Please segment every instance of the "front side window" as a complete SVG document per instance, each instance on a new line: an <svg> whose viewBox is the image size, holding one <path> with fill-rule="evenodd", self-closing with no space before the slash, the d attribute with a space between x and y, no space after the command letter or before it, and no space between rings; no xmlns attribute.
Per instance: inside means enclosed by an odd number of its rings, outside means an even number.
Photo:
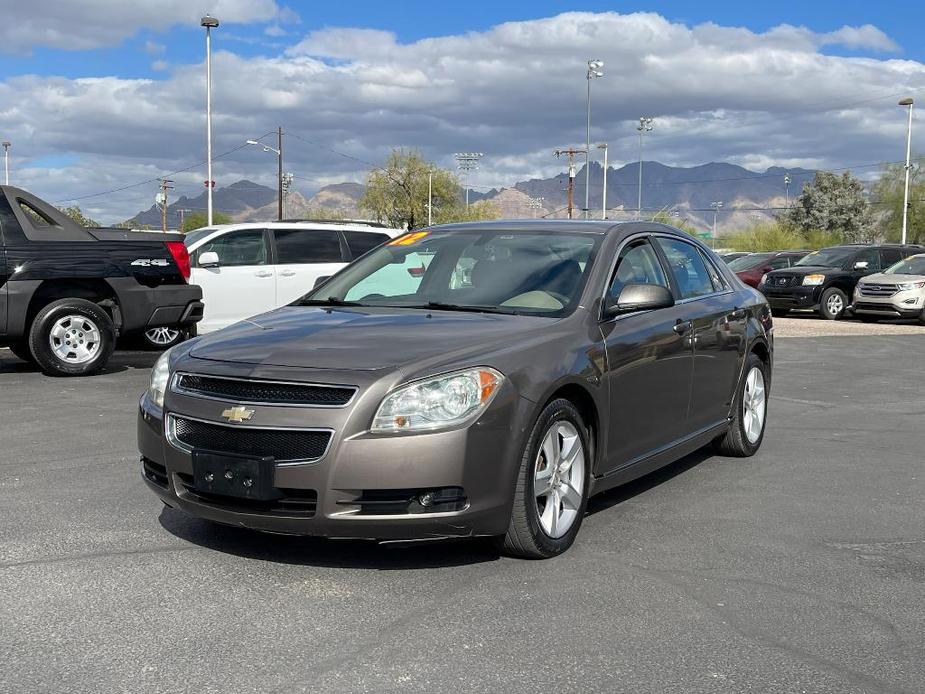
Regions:
<svg viewBox="0 0 925 694"><path fill-rule="evenodd" d="M215 252L218 256L220 266L240 266L265 265L268 261L268 255L265 235L263 229L255 229L230 232L206 242L196 250L196 265L199 266L199 258L206 252Z"/></svg>
<svg viewBox="0 0 925 694"><path fill-rule="evenodd" d="M338 232L333 230L291 229L275 229L273 233L275 237L279 264L292 264L333 263L345 262L341 248Z"/></svg>
<svg viewBox="0 0 925 694"><path fill-rule="evenodd" d="M504 231L480 228L472 231L421 231L405 234L374 250L348 267L327 283L302 299L303 304L336 300L354 302L366 306L446 309L558 316L577 305L601 237L595 234Z"/></svg>
<svg viewBox="0 0 925 694"><path fill-rule="evenodd" d="M629 284L653 284L668 287L665 276L656 254L650 243L646 240L639 240L627 244L622 250L618 259L614 276L609 288L609 296L616 300L625 286Z"/></svg>
<svg viewBox="0 0 925 694"><path fill-rule="evenodd" d="M667 257L670 271L681 298L690 298L707 295L715 292L714 283L705 261L697 247L683 241L661 237L657 241Z"/></svg>
<svg viewBox="0 0 925 694"><path fill-rule="evenodd" d="M875 249L867 249L857 254L853 260L850 267L853 268L858 263L867 263L865 270L877 270L881 268L879 252Z"/></svg>

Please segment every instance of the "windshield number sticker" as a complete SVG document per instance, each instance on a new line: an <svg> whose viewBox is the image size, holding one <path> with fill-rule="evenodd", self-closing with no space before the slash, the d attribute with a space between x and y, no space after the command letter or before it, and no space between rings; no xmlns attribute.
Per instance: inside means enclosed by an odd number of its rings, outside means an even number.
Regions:
<svg viewBox="0 0 925 694"><path fill-rule="evenodd" d="M426 231L416 232L407 234L394 239L387 244L391 246L408 246L416 243L429 235L430 232Z"/></svg>

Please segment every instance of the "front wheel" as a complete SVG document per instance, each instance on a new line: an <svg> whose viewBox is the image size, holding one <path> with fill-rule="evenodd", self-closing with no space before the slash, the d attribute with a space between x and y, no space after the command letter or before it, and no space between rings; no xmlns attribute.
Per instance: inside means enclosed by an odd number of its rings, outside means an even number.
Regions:
<svg viewBox="0 0 925 694"><path fill-rule="evenodd" d="M844 316L848 303L847 296L839 289L831 286L822 293L820 301L820 312L823 317L830 320L836 320Z"/></svg>
<svg viewBox="0 0 925 694"><path fill-rule="evenodd" d="M115 346L115 329L112 321L103 309L94 303L83 299L69 298L53 302L43 308L34 319L29 332L29 346L37 364L49 376L83 376L95 373L105 367Z"/></svg>
<svg viewBox="0 0 925 694"><path fill-rule="evenodd" d="M722 455L738 457L749 457L757 451L762 443L766 421L768 391L767 387L768 379L767 366L755 353L750 353L746 361L744 376L739 386L735 401L734 413L727 433L714 441L715 449Z"/></svg>
<svg viewBox="0 0 925 694"><path fill-rule="evenodd" d="M562 553L571 546L579 530L586 508L591 462L586 427L579 412L569 400L557 399L546 407L537 420L523 454L515 488L513 510L508 530L502 541L502 550L509 555L525 558L548 558Z"/></svg>

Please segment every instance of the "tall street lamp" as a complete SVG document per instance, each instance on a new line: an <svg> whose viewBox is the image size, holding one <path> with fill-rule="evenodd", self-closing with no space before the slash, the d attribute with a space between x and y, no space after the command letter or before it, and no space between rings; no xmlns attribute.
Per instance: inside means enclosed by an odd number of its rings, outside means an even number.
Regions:
<svg viewBox="0 0 925 694"><path fill-rule="evenodd" d="M484 155L480 152L459 152L454 155L457 162L457 168L465 172L465 199L466 209L469 210L469 184L470 172L479 169L479 161Z"/></svg>
<svg viewBox="0 0 925 694"><path fill-rule="evenodd" d="M587 71L586 75L587 83L587 119L586 142L586 179L584 213L585 220L589 218L590 168L589 169L590 149L591 107L591 81L596 78L600 78L604 76L603 69L604 63L600 60L593 59L587 61Z"/></svg>
<svg viewBox="0 0 925 694"><path fill-rule="evenodd" d="M653 130L653 118L645 116L639 118L639 124L636 128L639 134L639 150L638 187L637 218L641 219L642 201L642 183L643 153L643 140L644 134Z"/></svg>
<svg viewBox="0 0 925 694"><path fill-rule="evenodd" d="M11 141L3 141L2 145L4 149L4 155L5 177L5 184L9 186L9 152L11 145Z"/></svg>
<svg viewBox="0 0 925 694"><path fill-rule="evenodd" d="M602 143L597 145L597 148L603 150L603 181L602 204L602 220L607 219L607 185L608 163L608 143Z"/></svg>
<svg viewBox="0 0 925 694"><path fill-rule="evenodd" d="M909 191L911 164L911 144L912 122L914 98L910 97L906 97L899 101L898 105L908 107L908 116L907 139L905 170L905 176L904 199L901 243L905 244L907 237L907 226L909 202Z"/></svg>
<svg viewBox="0 0 925 694"><path fill-rule="evenodd" d="M713 208L713 221L712 230L711 247L715 248L716 233L717 223L717 218L718 210L723 207L723 202L721 201L710 202L710 207Z"/></svg>
<svg viewBox="0 0 925 694"><path fill-rule="evenodd" d="M211 29L219 27L219 21L208 14L201 18L201 26L206 29L206 72L207 110L206 114L207 126L207 179L206 183L207 191L207 225L211 226L213 222L213 190L214 184L212 172L212 113L211 98L212 94L211 73Z"/></svg>
<svg viewBox="0 0 925 694"><path fill-rule="evenodd" d="M278 148L275 148L260 141L251 139L247 140L245 144L261 146L265 152L271 152L277 154L278 166L278 221L283 221L283 196L284 180L283 171L282 128L278 127Z"/></svg>

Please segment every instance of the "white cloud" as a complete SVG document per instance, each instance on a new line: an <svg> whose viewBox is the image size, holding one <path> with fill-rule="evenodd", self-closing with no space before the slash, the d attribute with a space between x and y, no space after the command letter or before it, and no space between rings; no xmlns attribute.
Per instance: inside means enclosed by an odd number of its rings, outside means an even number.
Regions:
<svg viewBox="0 0 925 694"><path fill-rule="evenodd" d="M365 161L380 162L392 146L418 147L429 157L451 167L453 151L473 150L487 153L474 184L490 186L561 171L552 149L584 142L586 58L604 59L606 77L593 83L592 138L608 141L614 165L634 161L639 151L634 122L642 114L655 116L655 129L646 139L646 158L681 165L728 161L760 166L805 162L834 167L902 158L905 121L895 95L925 87L925 64L908 60L826 55L822 47L836 43L858 50L886 51L890 39L873 27L846 28L820 35L801 27L781 26L762 33L710 24L689 27L652 13L567 13L555 17L502 24L485 31L401 43L387 31L341 28L310 32L280 56L246 58L224 50L220 35L214 60L215 150L222 153L281 125L292 135L286 139L286 168L300 176L299 185L362 178L366 165L330 152L331 148ZM79 164L52 172L36 168L20 180L52 200L105 190L196 164L204 158L203 65L173 65L165 80L15 77L0 84L0 130L13 140L17 157L37 157L66 152L80 156ZM276 163L255 148L245 148L215 162L219 186L243 177L272 184ZM148 205L151 191L143 186L92 200L105 220L121 219ZM177 194L199 194L204 176L200 167L176 176ZM321 144L313 147L294 135Z"/></svg>
<svg viewBox="0 0 925 694"><path fill-rule="evenodd" d="M169 65L168 61L164 60L154 60L151 65L151 69L155 71L164 71L168 69Z"/></svg>
<svg viewBox="0 0 925 694"><path fill-rule="evenodd" d="M165 45L149 40L147 40L144 45L144 51L150 55L158 55L164 53L165 49Z"/></svg>

